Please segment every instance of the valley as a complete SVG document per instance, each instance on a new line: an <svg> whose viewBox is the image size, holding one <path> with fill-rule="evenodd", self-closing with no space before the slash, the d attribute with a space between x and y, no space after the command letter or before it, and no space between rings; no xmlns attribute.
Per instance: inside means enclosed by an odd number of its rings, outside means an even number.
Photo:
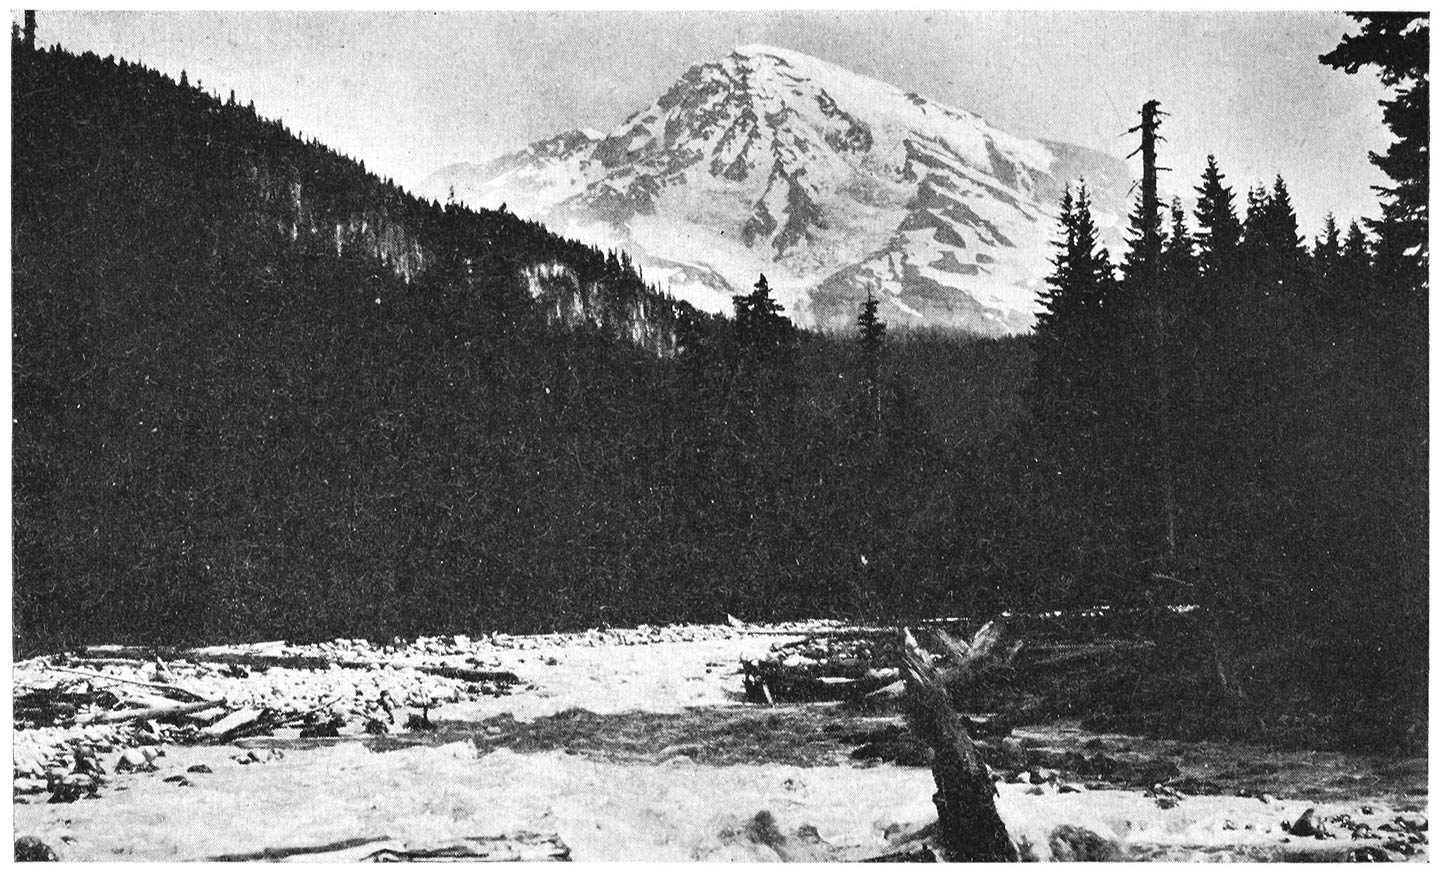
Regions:
<svg viewBox="0 0 1440 873"><path fill-rule="evenodd" d="M81 13L12 13L12 738L16 859L107 860L1069 860L1428 860L1428 16L1417 13L1056 14L1068 42L1122 28L1164 41L1183 23L1210 58L1234 50L1263 120L1208 106L1210 60L1179 89L1097 109L1095 90L1135 93L1129 73L1102 81L1085 68L1059 93L1136 148L1138 180L1119 158L1049 136L1068 122L1032 91L1025 137L958 106L991 80L959 73L992 56L1023 59L1017 90L1068 55L1010 39L936 69L936 27L1022 21L1039 38L1037 19L884 13L924 51L813 54L772 44L782 21L837 27L849 14L759 16L675 66L663 50L621 59L577 22L623 38L619 13ZM1357 141L1315 124L1281 150L1273 119L1337 118L1362 103L1388 142L1368 158L1391 183L1347 200L1338 179L1302 192L1290 173L1352 165ZM1222 132L1279 168L1209 156L1175 198L1160 194L1171 155ZM497 117L538 140L515 152L455 139L450 122L493 131ZM390 175L436 157L442 170L412 190ZM651 24L715 31L715 15L679 12ZM1317 201L1351 211L1305 231ZM124 34L137 53L103 54L107 34ZM472 147L495 161L445 166ZM1356 72L1382 91L1342 88Z"/></svg>

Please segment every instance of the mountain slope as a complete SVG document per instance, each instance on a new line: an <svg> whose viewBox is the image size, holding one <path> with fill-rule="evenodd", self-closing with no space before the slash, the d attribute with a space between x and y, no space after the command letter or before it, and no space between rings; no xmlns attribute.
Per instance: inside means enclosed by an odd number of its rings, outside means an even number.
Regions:
<svg viewBox="0 0 1440 873"><path fill-rule="evenodd" d="M478 205L507 207L593 242L631 249L648 278L700 307L722 309L762 271L801 323L828 325L853 322L856 301L872 286L880 291L887 318L894 322L949 326L989 334L1023 331L1033 320L1036 290L1048 268L1054 205L1065 184L1085 176L1101 213L1119 217L1129 180L1123 161L1079 146L1014 137L980 118L793 51L745 45L718 62L694 66L652 105L632 115L603 137L575 130L488 163L447 167L426 180L421 190Z"/></svg>

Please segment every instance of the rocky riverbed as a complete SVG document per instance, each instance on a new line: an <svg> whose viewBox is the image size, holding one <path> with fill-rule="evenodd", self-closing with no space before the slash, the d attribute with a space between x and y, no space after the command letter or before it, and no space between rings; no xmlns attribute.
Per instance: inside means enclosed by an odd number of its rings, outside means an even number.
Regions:
<svg viewBox="0 0 1440 873"><path fill-rule="evenodd" d="M159 659L117 648L32 659L14 665L15 836L67 860L206 860L293 856L309 860L422 857L437 851L468 857L568 857L574 860L851 860L925 851L934 817L932 775L894 708L829 702L747 703L744 663L764 659L777 647L840 630L831 622L757 627L736 624L605 630L563 635L426 638L382 644L347 639L303 647L278 643L161 653ZM1179 742L1083 731L1073 722L1020 726L984 744L997 780L997 806L1022 854L1036 859L1259 860L1427 859L1427 761Z"/></svg>

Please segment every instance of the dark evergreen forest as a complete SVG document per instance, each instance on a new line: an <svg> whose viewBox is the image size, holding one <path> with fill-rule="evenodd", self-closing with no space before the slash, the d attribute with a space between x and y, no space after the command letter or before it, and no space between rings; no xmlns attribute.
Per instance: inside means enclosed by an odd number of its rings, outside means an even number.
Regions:
<svg viewBox="0 0 1440 873"><path fill-rule="evenodd" d="M1428 111L1428 28L1378 13L1324 61L1349 72L1377 64L1398 97L1385 113L1398 145L1376 161L1392 179L1378 223L1327 226L1307 245L1282 179L1239 195L1212 159L1194 213L1141 196L1127 249L1117 260L1099 246L1083 185L1066 194L1045 309L1033 336L993 340L886 330L871 302L857 300L852 334L795 330L761 276L728 319L700 313L648 286L623 253L597 251L508 214L424 201L238 103L132 63L12 42L14 647L22 653L91 642L197 642L574 629L607 624L840 617L886 620L1089 606L1199 605L1195 621L1157 626L1172 727L1217 712L1204 730L1272 735L1299 720L1342 745L1413 741L1424 718L1427 665L1427 270Z"/></svg>

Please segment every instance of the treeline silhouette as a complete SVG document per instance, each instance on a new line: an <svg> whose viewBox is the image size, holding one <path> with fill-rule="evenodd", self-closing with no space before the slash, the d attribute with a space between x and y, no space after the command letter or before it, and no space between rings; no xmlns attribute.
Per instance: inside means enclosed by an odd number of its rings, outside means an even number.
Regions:
<svg viewBox="0 0 1440 873"><path fill-rule="evenodd" d="M1248 192L1242 214L1213 156L1199 182L1193 230L1178 200L1167 212L1137 204L1121 271L1100 245L1084 185L1061 203L1062 233L1035 334L1036 369L1031 391L1038 470L1059 513L1053 535L1073 553L1056 568L1090 602L1125 588L1158 591L1200 604L1214 626L1198 642L1222 680L1214 701L1191 701L1190 713L1224 705L1260 721L1277 711L1322 714L1336 731L1423 741L1428 655L1427 482L1427 209L1414 195L1428 177L1427 164L1373 156L1392 179L1373 241L1353 222L1343 241L1331 216L1312 247L1303 242L1283 177ZM1428 18L1422 14L1362 14L1363 39L1350 39L1324 60L1336 66L1382 65L1398 81L1423 88L1428 72ZM1392 123L1404 154L1423 154L1429 132L1422 123Z"/></svg>

